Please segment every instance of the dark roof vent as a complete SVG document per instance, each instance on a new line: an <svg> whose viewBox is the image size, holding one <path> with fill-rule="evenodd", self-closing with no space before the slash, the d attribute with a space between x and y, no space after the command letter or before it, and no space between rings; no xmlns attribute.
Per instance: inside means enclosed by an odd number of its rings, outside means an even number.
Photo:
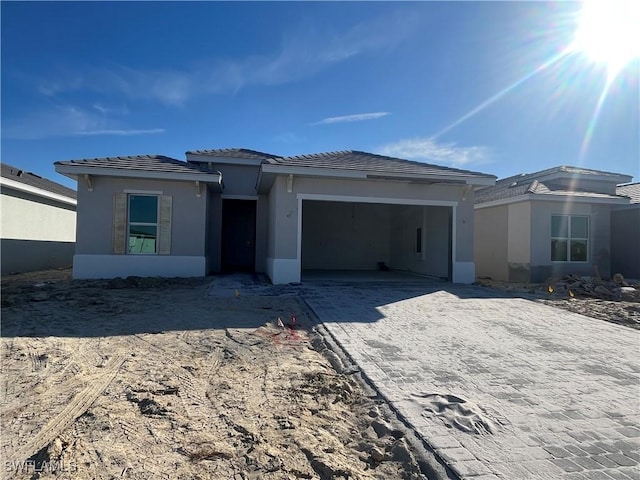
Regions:
<svg viewBox="0 0 640 480"><path fill-rule="evenodd" d="M18 170L16 174L18 177L22 177L23 173L23 171L22 170Z"/></svg>

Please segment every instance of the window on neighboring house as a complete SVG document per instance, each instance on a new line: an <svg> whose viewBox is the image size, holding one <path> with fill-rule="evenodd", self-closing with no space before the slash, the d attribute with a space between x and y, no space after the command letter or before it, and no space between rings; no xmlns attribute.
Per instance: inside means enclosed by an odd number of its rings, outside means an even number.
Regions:
<svg viewBox="0 0 640 480"><path fill-rule="evenodd" d="M551 222L551 260L561 262L586 262L588 258L589 217L585 216L559 215L552 215Z"/></svg>
<svg viewBox="0 0 640 480"><path fill-rule="evenodd" d="M127 252L131 254L154 254L158 252L157 248L158 232L158 196L152 195L129 195L128 200L128 248Z"/></svg>

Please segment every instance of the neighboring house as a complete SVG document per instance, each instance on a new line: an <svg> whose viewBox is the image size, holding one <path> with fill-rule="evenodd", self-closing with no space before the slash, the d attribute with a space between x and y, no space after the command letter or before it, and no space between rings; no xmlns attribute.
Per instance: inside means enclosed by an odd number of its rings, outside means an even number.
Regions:
<svg viewBox="0 0 640 480"><path fill-rule="evenodd" d="M611 271L611 214L613 209L629 204L629 199L617 195L616 185L632 180L627 175L567 166L561 166L529 174L523 174L499 180L492 186L476 191L474 250L477 276L512 282L543 282L549 277L567 274L611 276Z"/></svg>
<svg viewBox="0 0 640 480"><path fill-rule="evenodd" d="M376 269L383 267L447 278L454 282L471 283L476 279L473 257L473 211L474 187L494 185L495 176L354 151L345 151L290 157L281 157L245 149L187 151L186 162L158 155L91 159L56 162L56 171L78 180L78 215L74 278L90 278L126 276L200 276L214 272L238 271L265 272L274 284L300 282L303 269Z"/></svg>
<svg viewBox="0 0 640 480"><path fill-rule="evenodd" d="M611 240L612 256L611 263L612 273L620 273L626 278L640 279L640 183L632 183L634 184L619 185L615 191L618 195L630 198L630 204L613 210L611 220Z"/></svg>
<svg viewBox="0 0 640 480"><path fill-rule="evenodd" d="M0 180L1 208L1 228L0 232L1 242L1 274L32 271L44 269L71 266L74 252L76 221L76 192L62 185L9 165L2 163Z"/></svg>

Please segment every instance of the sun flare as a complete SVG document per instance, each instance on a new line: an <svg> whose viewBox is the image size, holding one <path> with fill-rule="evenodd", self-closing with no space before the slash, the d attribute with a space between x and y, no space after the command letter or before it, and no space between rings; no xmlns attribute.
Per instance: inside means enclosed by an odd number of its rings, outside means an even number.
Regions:
<svg viewBox="0 0 640 480"><path fill-rule="evenodd" d="M580 15L579 23L572 47L576 51L585 53L592 61L606 64L609 79L614 77L630 62L635 58L640 58L640 0L585 0Z"/></svg>

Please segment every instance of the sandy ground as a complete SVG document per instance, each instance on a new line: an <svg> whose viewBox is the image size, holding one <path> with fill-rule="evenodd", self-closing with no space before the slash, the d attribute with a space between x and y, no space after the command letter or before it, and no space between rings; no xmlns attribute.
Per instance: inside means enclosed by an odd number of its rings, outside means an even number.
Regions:
<svg viewBox="0 0 640 480"><path fill-rule="evenodd" d="M583 296L570 297L567 292L556 290L549 292L547 284L510 283L484 279L477 281L479 285L490 288L522 295L523 297L549 305L583 315L640 330L640 301L619 301L605 300ZM634 281L633 285L640 291L640 282Z"/></svg>
<svg viewBox="0 0 640 480"><path fill-rule="evenodd" d="M49 271L2 278L2 330L1 445L3 478L144 479L424 479L406 433L379 397L363 388L354 375L337 371L307 307L294 296L207 297L208 280L153 280L71 281L69 271Z"/></svg>

